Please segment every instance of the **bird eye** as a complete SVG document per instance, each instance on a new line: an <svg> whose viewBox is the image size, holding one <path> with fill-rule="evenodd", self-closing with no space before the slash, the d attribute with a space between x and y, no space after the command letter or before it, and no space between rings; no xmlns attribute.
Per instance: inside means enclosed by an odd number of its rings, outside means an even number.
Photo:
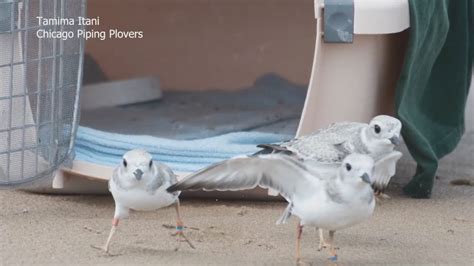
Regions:
<svg viewBox="0 0 474 266"><path fill-rule="evenodd" d="M127 162L124 158L123 160L123 166L126 167L127 167Z"/></svg>
<svg viewBox="0 0 474 266"><path fill-rule="evenodd" d="M345 166L348 172L349 171L352 169L352 166L348 163L347 162Z"/></svg>
<svg viewBox="0 0 474 266"><path fill-rule="evenodd" d="M153 163L153 160L150 160L149 165L149 167L152 167Z"/></svg>
<svg viewBox="0 0 474 266"><path fill-rule="evenodd" d="M377 135L378 134L381 132L381 129L379 125L375 125L374 127L374 131Z"/></svg>

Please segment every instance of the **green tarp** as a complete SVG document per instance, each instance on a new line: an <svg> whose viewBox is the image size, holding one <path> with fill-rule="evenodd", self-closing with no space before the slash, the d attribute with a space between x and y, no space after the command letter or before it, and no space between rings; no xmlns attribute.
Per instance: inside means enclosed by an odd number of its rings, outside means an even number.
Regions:
<svg viewBox="0 0 474 266"><path fill-rule="evenodd" d="M410 34L408 47L402 72L397 86L396 101L396 113L403 124L402 134L411 154L418 163L416 173L411 182L404 187L404 192L412 197L421 198L430 198L439 159L453 150L459 141L464 131L464 112L469 88L472 69L473 43L472 0L410 0Z"/></svg>

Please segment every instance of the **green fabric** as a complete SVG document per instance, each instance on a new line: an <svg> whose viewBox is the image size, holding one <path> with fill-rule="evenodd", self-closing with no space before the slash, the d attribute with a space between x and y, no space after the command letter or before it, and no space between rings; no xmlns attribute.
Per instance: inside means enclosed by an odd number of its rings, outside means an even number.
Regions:
<svg viewBox="0 0 474 266"><path fill-rule="evenodd" d="M404 193L417 198L430 198L439 159L453 150L458 143L464 131L464 112L471 78L473 45L472 4L471 0L410 0L410 34L408 48L402 72L397 86L396 97L396 112L403 125L402 134L411 154L418 164L416 173L412 180L404 188Z"/></svg>

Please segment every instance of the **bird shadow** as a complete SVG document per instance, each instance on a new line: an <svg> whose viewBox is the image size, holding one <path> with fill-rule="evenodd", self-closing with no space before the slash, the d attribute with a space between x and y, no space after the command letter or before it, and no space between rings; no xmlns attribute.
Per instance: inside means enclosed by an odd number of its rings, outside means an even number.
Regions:
<svg viewBox="0 0 474 266"><path fill-rule="evenodd" d="M124 255L127 254L137 254L141 255L158 256L172 255L178 253L176 252L188 254L192 253L182 248L180 246L170 247L172 249L162 249L143 246L126 246Z"/></svg>
<svg viewBox="0 0 474 266"><path fill-rule="evenodd" d="M146 256L163 256L176 254L178 252L181 254L190 254L192 253L178 246L174 247L169 247L172 249L164 249L154 248L143 246L134 246L128 245L121 248L106 252L99 246L91 245L91 248L97 250L99 257L110 258L125 256L135 255Z"/></svg>

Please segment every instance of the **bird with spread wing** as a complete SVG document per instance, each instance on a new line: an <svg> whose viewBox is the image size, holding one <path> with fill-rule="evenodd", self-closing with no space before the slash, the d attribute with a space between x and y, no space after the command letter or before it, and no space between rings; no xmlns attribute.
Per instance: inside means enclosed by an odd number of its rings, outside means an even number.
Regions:
<svg viewBox="0 0 474 266"><path fill-rule="evenodd" d="M285 222L292 214L300 218L297 229L297 243L296 260L300 262L300 242L303 226L315 226L329 231L330 259L336 262L337 256L333 241L335 232L362 222L372 215L375 205L373 190L371 186L371 176L373 172L374 162L370 156L361 154L349 154L338 168L322 171L320 166L312 160L302 161L284 154L270 154L268 155L257 155L250 157L233 158L211 166L187 177L183 180L169 187L167 191L171 193L177 191L202 189L207 191L211 190L230 191L249 189L258 187L273 189L282 195L289 203L278 223Z"/></svg>

